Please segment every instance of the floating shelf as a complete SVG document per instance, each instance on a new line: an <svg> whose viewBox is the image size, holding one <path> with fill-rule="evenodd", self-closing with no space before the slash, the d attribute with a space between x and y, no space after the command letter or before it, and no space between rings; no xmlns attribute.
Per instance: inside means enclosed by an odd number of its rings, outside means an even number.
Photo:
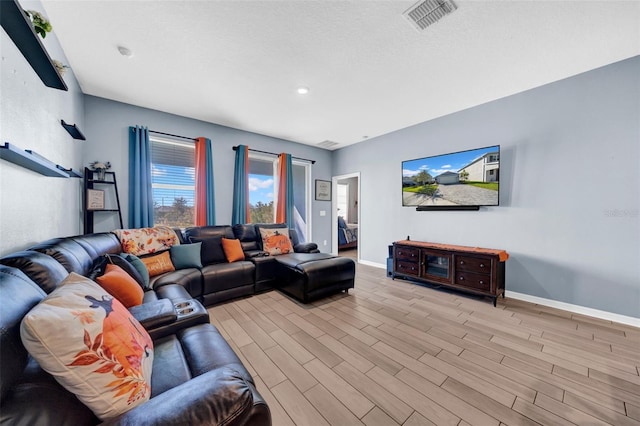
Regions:
<svg viewBox="0 0 640 426"><path fill-rule="evenodd" d="M77 127L76 124L70 125L72 124L68 124L63 120L61 120L61 124L65 129L74 139L79 140L86 140L85 136L82 133Z"/></svg>
<svg viewBox="0 0 640 426"><path fill-rule="evenodd" d="M57 168L55 164L34 152L23 150L7 142L3 145L0 145L0 158L8 161L46 176L55 177L63 177L68 178L69 174L66 172Z"/></svg>
<svg viewBox="0 0 640 426"><path fill-rule="evenodd" d="M58 169L63 171L68 174L68 177L75 178L82 178L83 176L81 172L74 169L73 168L67 169L62 166L58 165L55 166L58 168Z"/></svg>
<svg viewBox="0 0 640 426"><path fill-rule="evenodd" d="M1 25L25 58L46 86L66 91L68 90L67 86L55 67L38 36L33 29L30 21L16 0L0 0L0 21Z"/></svg>

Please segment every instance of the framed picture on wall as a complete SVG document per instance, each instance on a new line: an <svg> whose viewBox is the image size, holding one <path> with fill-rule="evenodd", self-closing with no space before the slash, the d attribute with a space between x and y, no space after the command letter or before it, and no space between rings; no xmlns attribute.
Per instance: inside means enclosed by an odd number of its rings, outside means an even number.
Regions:
<svg viewBox="0 0 640 426"><path fill-rule="evenodd" d="M105 206L105 194L103 190L87 189L87 210L104 210Z"/></svg>
<svg viewBox="0 0 640 426"><path fill-rule="evenodd" d="M331 201L331 181L320 180L316 179L315 182L315 200L322 201Z"/></svg>

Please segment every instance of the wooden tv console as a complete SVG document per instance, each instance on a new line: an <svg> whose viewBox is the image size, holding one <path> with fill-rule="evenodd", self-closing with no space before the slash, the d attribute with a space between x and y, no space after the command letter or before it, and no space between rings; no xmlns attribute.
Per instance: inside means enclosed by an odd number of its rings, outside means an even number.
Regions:
<svg viewBox="0 0 640 426"><path fill-rule="evenodd" d="M505 287L505 263L508 258L507 252L503 250L489 249L424 242L405 240L393 242L393 280L397 277L418 282L424 282L447 287L493 298L493 303L496 307L497 296L504 295Z"/></svg>

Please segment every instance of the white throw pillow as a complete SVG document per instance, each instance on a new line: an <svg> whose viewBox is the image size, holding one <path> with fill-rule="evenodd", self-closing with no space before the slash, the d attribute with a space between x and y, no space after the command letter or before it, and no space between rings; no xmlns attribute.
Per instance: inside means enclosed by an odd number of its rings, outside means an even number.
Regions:
<svg viewBox="0 0 640 426"><path fill-rule="evenodd" d="M44 370L52 374L61 385L74 394L102 420L117 416L148 400L151 393L151 376L153 361L153 343L148 333L120 302L91 280L72 272L63 283L30 311L23 319L21 326L21 336L23 344Z"/></svg>

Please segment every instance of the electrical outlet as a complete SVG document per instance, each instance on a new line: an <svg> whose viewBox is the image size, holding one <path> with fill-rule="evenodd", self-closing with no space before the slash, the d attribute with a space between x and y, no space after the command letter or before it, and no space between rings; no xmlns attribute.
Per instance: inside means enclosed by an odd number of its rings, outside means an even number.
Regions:
<svg viewBox="0 0 640 426"><path fill-rule="evenodd" d="M322 216L326 216L326 212L325 210L321 210L320 212L319 210L319 214L322 218Z"/></svg>
<svg viewBox="0 0 640 426"><path fill-rule="evenodd" d="M324 246L328 245L327 244L327 240L324 240L323 243Z"/></svg>

